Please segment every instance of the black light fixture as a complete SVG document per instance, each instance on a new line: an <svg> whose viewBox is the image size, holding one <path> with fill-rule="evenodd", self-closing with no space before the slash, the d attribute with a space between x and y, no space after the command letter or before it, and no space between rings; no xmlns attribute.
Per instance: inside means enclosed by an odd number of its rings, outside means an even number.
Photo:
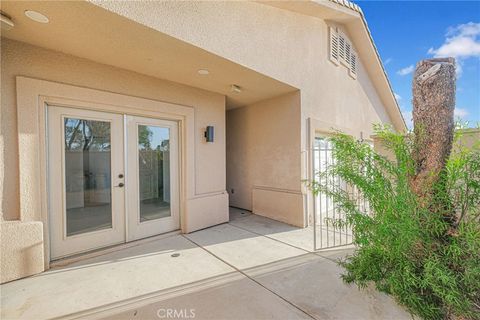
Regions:
<svg viewBox="0 0 480 320"><path fill-rule="evenodd" d="M214 142L214 127L212 126L207 126L205 132L206 143L207 142Z"/></svg>

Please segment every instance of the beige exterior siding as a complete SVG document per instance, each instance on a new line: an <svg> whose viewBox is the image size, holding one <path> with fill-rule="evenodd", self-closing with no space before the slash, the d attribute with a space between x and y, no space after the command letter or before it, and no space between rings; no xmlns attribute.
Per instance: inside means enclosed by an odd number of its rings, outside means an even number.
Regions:
<svg viewBox="0 0 480 320"><path fill-rule="evenodd" d="M464 148L469 149L477 148L476 149L480 148L480 129L472 128L468 128L466 129L460 130L460 135L454 142L452 148L452 154L462 151ZM374 145L375 151L384 156L391 161L395 161L395 156L393 152L387 148L382 140L377 136L373 136Z"/></svg>
<svg viewBox="0 0 480 320"><path fill-rule="evenodd" d="M2 38L1 75L2 80L1 87L2 97L1 106L2 110L1 127L1 149L3 153L0 175L0 188L3 188L0 198L2 202L2 220L11 220L20 219L19 204L19 182L16 95L15 76L24 76L134 96L175 103L188 106L192 106L196 108L195 138L196 152L195 165L203 169L196 172L195 194L200 195L225 191L225 97L218 94L158 79L96 63L86 60L22 43ZM215 143L211 144L204 142L203 131L207 125L215 125L216 137Z"/></svg>
<svg viewBox="0 0 480 320"><path fill-rule="evenodd" d="M229 193L230 205L254 211L255 213L303 227L303 211L301 190L300 151L300 92L295 92L247 106L227 111L227 189Z"/></svg>
<svg viewBox="0 0 480 320"><path fill-rule="evenodd" d="M366 134L371 134L371 122L391 122L361 62L361 56L357 80L351 79L345 67L332 65L328 57L328 26L325 20L251 2L143 2L139 5L127 2L99 2L98 5L162 32L183 40L297 88L301 90L302 118L317 117L328 123L329 127L350 128L358 133L361 129Z"/></svg>
<svg viewBox="0 0 480 320"><path fill-rule="evenodd" d="M315 134L331 132L334 128L354 135L368 137L372 134L372 123L393 123L362 61L362 56L358 57L357 79L350 78L347 67L334 65L329 59L328 23L323 19L251 2L143 2L139 5L127 2L93 2L98 5L133 20L216 54L299 89L301 105L300 114L300 138L296 143L295 150L301 154L294 158L298 161L297 168L301 167L301 174L296 181L288 180L288 184L281 187L290 190L296 190L301 180L312 178L310 151ZM313 209L307 190L303 188L303 203L310 215ZM363 43L353 43L354 47L367 45ZM274 211L270 211L269 216L279 215ZM247 198L251 195L241 194ZM246 199L241 202L248 204ZM246 114L252 111L242 111Z"/></svg>
<svg viewBox="0 0 480 320"><path fill-rule="evenodd" d="M357 34L355 26L362 21L359 12L329 3L306 2L303 11L282 9L256 2L144 1L88 1L84 2L38 3L58 19L46 29L36 28L24 17L22 4L13 2L6 8L17 14L18 27L6 36L43 47L1 38L1 73L0 200L2 236L16 241L14 245L2 240L2 263L7 262L10 269L2 273L1 282L42 271L44 260L48 268L48 229L44 202L46 193L40 156L44 133L36 111L40 91L66 94L58 97L80 101L84 97L96 97L108 104L109 111L128 113L143 101L151 115L161 113L159 101L174 104L169 107L184 110L178 125L183 126L184 155L180 195L184 198L182 232L189 232L228 221L228 190L230 205L251 210L257 214L302 227L307 225L312 211L311 196L301 180L312 178L311 149L315 136L339 129L356 136L370 137L373 123L403 123L390 90L377 60L372 64L372 44ZM352 78L347 67L329 61L329 18L337 21L339 27L348 22L357 42L352 42L358 54L356 79ZM36 245L29 254L36 261L32 270L22 264L25 246L21 242L23 234L29 234L28 243ZM91 17L93 23L109 25L115 32L95 32L95 26L83 29L84 23L75 12ZM207 144L203 135L206 126L215 126L215 142ZM203 67L211 72L207 77L197 74ZM232 84L240 85L242 93L230 90ZM299 2L284 4L298 10ZM5 261L6 253L14 258Z"/></svg>

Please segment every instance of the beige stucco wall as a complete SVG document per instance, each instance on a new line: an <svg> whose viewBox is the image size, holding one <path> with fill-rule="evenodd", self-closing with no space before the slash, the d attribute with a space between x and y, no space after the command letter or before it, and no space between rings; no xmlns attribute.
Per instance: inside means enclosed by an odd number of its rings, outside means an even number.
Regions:
<svg viewBox="0 0 480 320"><path fill-rule="evenodd" d="M452 147L452 154L461 151L466 148L467 149L480 148L480 129L475 128L461 129L458 138L456 138ZM393 152L387 148L382 140L377 136L373 136L374 146L375 151L384 156L391 161L395 161L395 156Z"/></svg>
<svg viewBox="0 0 480 320"><path fill-rule="evenodd" d="M52 51L9 40L2 38L1 63L1 90L2 94L1 109L1 139L4 165L0 166L0 184L3 188L1 197L2 205L2 220L9 220L20 219L18 185L18 153L15 76L25 76L134 96L191 106L195 107L195 150L196 154L195 165L203 170L197 170L195 180L195 195L217 193L225 190L225 96L198 89L150 77ZM203 130L208 125L215 125L215 143L205 143L203 136Z"/></svg>
<svg viewBox="0 0 480 320"><path fill-rule="evenodd" d="M252 2L197 2L193 1L181 2L149 2L135 3L119 1L114 2L92 1L102 7L160 31L200 47L300 89L301 95L303 118L318 117L331 126L350 128L354 131L363 131L368 136L371 132L370 122L390 121L360 61L359 80L350 79L346 67L334 66L328 59L328 33L327 24L324 20Z"/></svg>
<svg viewBox="0 0 480 320"><path fill-rule="evenodd" d="M33 221L28 222L14 221L5 221L0 223L0 283L6 282L44 271L44 254L43 227L41 222Z"/></svg>
<svg viewBox="0 0 480 320"><path fill-rule="evenodd" d="M303 213L301 187L300 152L300 92L295 92L243 107L227 111L227 189L229 193L230 205L250 210L258 214L274 218L294 225L303 226Z"/></svg>
<svg viewBox="0 0 480 320"><path fill-rule="evenodd" d="M197 2L193 1L181 2L147 2L135 3L118 1L114 2L91 1L100 6L157 30L207 50L299 89L301 102L300 127L300 137L296 148L301 154L295 167L301 167L301 175L298 181L289 181L289 185L281 187L295 190L298 186L299 180L311 178L311 157L309 152L314 134L328 132L333 128L340 129L354 135L367 137L372 134L372 123L392 123L362 62L362 56L359 57L358 74L356 81L349 76L347 68L334 65L328 58L328 33L327 22L319 18L305 15L253 2ZM305 207L311 212L313 207L307 196L308 191L303 187ZM354 43L355 46L367 44Z"/></svg>
<svg viewBox="0 0 480 320"><path fill-rule="evenodd" d="M17 93L16 82L19 76L47 80L51 83L61 83L73 85L80 88L90 88L130 96L168 102L194 108L194 122L191 136L185 138L192 144L188 151L194 154L193 163L186 164L195 170L190 177L186 177L185 193L185 220L182 224L182 230L189 232L212 225L228 221L228 197L225 191L226 177L225 160L225 96L175 83L96 63L91 61L2 38L1 47L1 96L0 171L1 231L2 239L1 243L2 259L1 282L7 281L39 272L44 270L44 258L49 256L45 250L45 242L48 237L42 224L42 212L21 212L19 196L19 159L17 113ZM206 143L203 136L206 125L213 125L215 129L215 143ZM27 173L34 168L23 168ZM35 165L39 162L32 160Z"/></svg>
<svg viewBox="0 0 480 320"><path fill-rule="evenodd" d="M470 128L468 129L463 129L458 139L455 143L453 148L454 152L458 150L460 149L458 148L466 148L470 149L475 148L480 148L480 129L476 128Z"/></svg>
<svg viewBox="0 0 480 320"><path fill-rule="evenodd" d="M300 89L301 110L299 150L303 156L297 165L301 167L301 178L307 178L310 172L308 151L311 141L308 119L313 119L316 126L313 131L329 131L333 126L357 135L362 131L365 137L371 133L371 123L389 120L360 60L358 80L350 79L346 67L333 65L327 58L328 49L327 24L321 19L251 2L101 2L101 6L155 29L200 47ZM89 62L81 59L66 60L67 56L51 53L50 57L30 53L16 56L7 48L3 54L10 60L18 60L18 72L35 77L122 93L187 104L193 103L188 97L178 97L178 93L185 87L163 81L161 86L167 86L168 90L157 90L159 81L133 73ZM5 167L14 169L5 171L0 177L8 188L4 188L1 208L6 219L18 218L18 198L10 195L18 194L15 130L15 112L12 108L14 95L5 96L6 103L2 103L2 125L5 155ZM215 171L219 181L225 179L216 161L208 161L212 148L216 152L220 144L206 145L198 151L198 160L206 170L199 170L196 185L199 193L222 190L220 184L207 178ZM13 91L13 72L5 69L6 79L2 84L2 91ZM210 120L210 116L202 112L197 118L206 125ZM297 181L288 186L281 186L291 190L296 190ZM55 64L42 62L56 60Z"/></svg>

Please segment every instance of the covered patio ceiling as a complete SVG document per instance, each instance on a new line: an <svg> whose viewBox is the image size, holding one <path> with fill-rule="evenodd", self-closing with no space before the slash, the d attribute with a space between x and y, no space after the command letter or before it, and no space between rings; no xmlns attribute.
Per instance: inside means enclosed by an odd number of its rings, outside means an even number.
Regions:
<svg viewBox="0 0 480 320"><path fill-rule="evenodd" d="M3 1L0 10L14 21L14 27L10 30L2 30L2 37L20 41L120 68L222 94L227 96L227 109L242 106L297 90L291 86L273 79L228 60L110 12L84 1ZM23 13L27 10L37 11L48 17L49 23L39 23L31 20ZM232 83L242 88L240 93L231 91ZM197 70L209 70L209 75L200 75Z"/></svg>

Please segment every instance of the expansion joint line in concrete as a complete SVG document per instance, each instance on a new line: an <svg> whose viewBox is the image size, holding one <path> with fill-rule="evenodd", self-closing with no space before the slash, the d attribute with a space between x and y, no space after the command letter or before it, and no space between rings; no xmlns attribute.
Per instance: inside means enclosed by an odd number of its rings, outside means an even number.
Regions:
<svg viewBox="0 0 480 320"><path fill-rule="evenodd" d="M217 259L221 261L230 267L244 276L257 284L266 290L270 292L279 298L298 310L309 317L310 319L314 319L315 320L316 318L309 314L309 313L290 301L278 294L262 284L258 281L247 274L233 265L226 261L221 258L198 243L197 243L191 239L182 234L183 237L195 245L201 248L208 253Z"/></svg>
<svg viewBox="0 0 480 320"><path fill-rule="evenodd" d="M256 232L239 226L229 223L229 225L237 228L257 235L262 236L275 241L303 251L307 253L314 254L330 261L337 263L338 261L327 256L322 255L322 254L317 251L310 251L300 247L291 244L275 238L262 234Z"/></svg>

